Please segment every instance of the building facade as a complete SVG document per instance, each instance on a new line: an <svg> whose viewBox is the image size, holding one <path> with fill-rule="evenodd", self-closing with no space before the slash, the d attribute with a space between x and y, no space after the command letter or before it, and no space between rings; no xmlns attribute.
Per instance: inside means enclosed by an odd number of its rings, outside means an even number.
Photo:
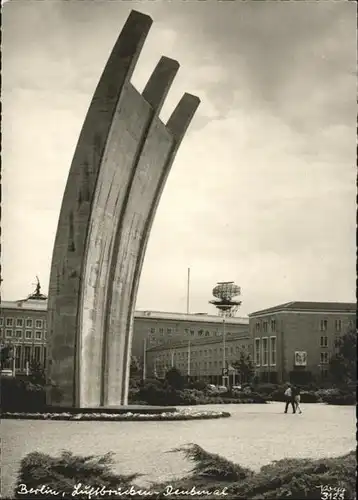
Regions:
<svg viewBox="0 0 358 500"><path fill-rule="evenodd" d="M197 344L202 346L220 344L223 332L223 321L221 317L202 314L187 314L152 311L135 311L132 346L132 356L136 357L142 367L143 365L144 353L162 345L167 346L177 345L184 342L186 345L190 339L193 346ZM31 295L26 299L12 302L2 301L0 319L0 339L2 344L12 344L15 348L16 359L15 366L18 373L25 372L27 362L34 358L45 366L47 358L47 297L38 292ZM235 353L237 347L234 340L240 337L248 350L249 338L249 331L248 318L227 318L225 325L228 354L231 354L231 348ZM195 356L200 356L193 347L193 363L199 363L199 360L194 361ZM207 361L215 362L208 357ZM202 367L203 370L205 365L197 365ZM214 364L209 367L214 368Z"/></svg>
<svg viewBox="0 0 358 500"><path fill-rule="evenodd" d="M162 378L171 367L176 367L183 375L187 375L194 379L198 379L217 384L221 384L224 364L223 348L225 343L225 362L226 367L238 360L242 352L252 356L252 344L249 333L249 318L232 317L226 318L224 323L223 318L217 315L199 314L189 314L153 311L136 311L134 322L134 332L132 346L132 355L136 357L142 366L145 352L146 376ZM231 374L231 383L235 375ZM225 330L225 341L224 343L224 328Z"/></svg>
<svg viewBox="0 0 358 500"><path fill-rule="evenodd" d="M185 345L190 340L193 345L197 342L205 344L222 339L224 322L222 318L218 316L205 314L191 314L151 311L136 311L134 321L134 332L132 344L132 355L143 360L144 348L146 351L159 346L170 346L177 345L184 341ZM249 336L249 322L248 318L226 318L225 325L226 338L230 339L237 336Z"/></svg>
<svg viewBox="0 0 358 500"><path fill-rule="evenodd" d="M281 383L289 380L303 383L312 379L323 379L327 377L329 362L336 351L335 346L335 339L356 326L356 303L290 302L249 314L250 335L253 348L253 359L256 373L260 380Z"/></svg>
<svg viewBox="0 0 358 500"><path fill-rule="evenodd" d="M17 373L25 373L27 367L31 360L35 360L46 368L47 356L47 297L41 293L38 287L36 292L25 299L14 302L1 301L0 328L0 341L3 345L10 344L14 347L14 360L2 368L15 368Z"/></svg>
<svg viewBox="0 0 358 500"><path fill-rule="evenodd" d="M166 372L173 367L177 368L184 376L187 376L194 380L201 380L215 384L222 385L223 368L229 368L228 375L230 379L230 385L235 385L235 381L240 382L234 371L230 371L230 366L240 359L241 352L248 356L252 357L252 347L247 328L246 331L225 334L225 343L223 337L222 332L216 337L199 339L177 342L167 343L148 349L146 353L146 374L149 378L154 377L164 378ZM224 347L225 349L225 362L224 359Z"/></svg>
<svg viewBox="0 0 358 500"><path fill-rule="evenodd" d="M335 353L335 339L356 326L356 303L291 302L251 313L248 318L225 318L225 361L227 366L238 360L242 352L251 356L256 374L261 381L284 382L290 380L300 382L313 378L325 378L328 374L329 361ZM223 334L224 326L222 317L203 314L188 314L152 311L135 311L132 353L142 367L146 356L146 373L148 377L156 375L161 378L170 367L175 366L184 374L213 383L221 383L224 358L223 352L224 344ZM11 344L15 346L15 367L17 373L25 373L27 362L35 359L46 367L47 355L47 297L38 289L26 299L13 302L2 301L0 319L0 340L2 344Z"/></svg>

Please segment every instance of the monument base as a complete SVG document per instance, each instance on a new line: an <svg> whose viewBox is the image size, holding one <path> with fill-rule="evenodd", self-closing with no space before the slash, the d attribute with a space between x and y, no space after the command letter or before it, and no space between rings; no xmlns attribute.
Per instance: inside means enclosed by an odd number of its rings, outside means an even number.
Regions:
<svg viewBox="0 0 358 500"><path fill-rule="evenodd" d="M174 407L162 406L130 405L113 408L87 408L83 409L77 408L64 408L56 409L52 407L35 412L7 412L1 413L1 419L8 419L67 421L110 421L114 422L131 421L172 421L225 418L230 417L230 413L222 411L217 411L202 409L184 409L178 410Z"/></svg>

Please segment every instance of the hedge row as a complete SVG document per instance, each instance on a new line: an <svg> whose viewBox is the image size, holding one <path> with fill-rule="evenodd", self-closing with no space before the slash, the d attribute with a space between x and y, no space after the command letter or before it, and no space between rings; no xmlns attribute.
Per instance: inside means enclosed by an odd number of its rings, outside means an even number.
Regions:
<svg viewBox="0 0 358 500"><path fill-rule="evenodd" d="M341 457L315 460L305 459L286 459L274 462L261 468L257 473L230 461L216 454L206 452L199 445L191 444L172 451L183 452L194 465L190 474L175 482L156 484L147 487L146 491L158 492L153 497L160 499L168 498L168 492L176 489L181 492L175 496L185 499L199 497L206 500L215 497L214 492L225 492L218 498L240 499L322 499L322 489L341 494L336 497L351 500L356 499L356 457L354 451ZM37 500L45 498L43 488L44 484L48 490L59 492L60 497L71 498L75 492L78 499L88 499L90 490L92 499L99 498L106 500L120 497L124 499L146 497L134 495L141 489L134 483L141 474L123 475L113 473L114 459L111 453L104 456L76 456L69 452L64 451L59 458L36 452L28 454L21 462L14 497L24 498L24 487L28 492L32 487L32 494L26 494L26 499ZM206 491L207 494L194 495L192 491ZM77 485L82 483L82 495Z"/></svg>
<svg viewBox="0 0 358 500"><path fill-rule="evenodd" d="M262 384L253 388L247 387L244 391L220 394L212 394L207 391L194 388L178 390L174 389L167 384L155 380L150 381L136 389L131 389L129 393L129 401L133 404L145 404L167 406L186 406L212 404L230 404L265 403L269 401L278 401L283 402L285 398L284 393L285 387L272 384ZM1 378L1 406L3 412L29 412L46 411L46 402L45 387L22 380ZM338 405L351 405L356 403L356 395L352 390L347 388L347 390L331 389L312 391L301 391L301 403L316 403L321 402ZM57 390L53 386L51 390Z"/></svg>
<svg viewBox="0 0 358 500"><path fill-rule="evenodd" d="M356 394L352 392L335 389L327 389L329 390L309 391L301 391L301 403L325 403L333 405L352 405L356 404ZM284 402L285 400L284 389L280 389L274 391L270 396L270 400Z"/></svg>
<svg viewBox="0 0 358 500"><path fill-rule="evenodd" d="M194 405L217 404L225 404L266 403L266 399L263 395L253 392L247 394L243 393L239 394L222 394L214 395L195 389L189 389L177 390L154 383L149 383L137 390L131 391L129 395L131 403L136 404L140 401L144 401L151 405L170 405L179 406L183 405L188 406Z"/></svg>

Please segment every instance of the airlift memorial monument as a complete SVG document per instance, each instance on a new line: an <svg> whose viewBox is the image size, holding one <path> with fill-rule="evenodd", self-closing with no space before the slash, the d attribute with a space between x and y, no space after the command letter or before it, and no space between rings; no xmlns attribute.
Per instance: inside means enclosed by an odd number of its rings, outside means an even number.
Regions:
<svg viewBox="0 0 358 500"><path fill-rule="evenodd" d="M94 94L78 140L64 193L52 258L48 303L49 360L47 375L57 384L62 394L62 401L55 401L52 392L48 396L48 404L65 407L82 408L116 407L127 405L133 317L139 280L147 244L156 210L175 155L200 101L194 95L184 94L167 123L163 125L158 115L179 67L177 61L164 57L160 59L141 95L133 86L130 80L152 22L151 17L132 10L123 28L109 58Z"/></svg>

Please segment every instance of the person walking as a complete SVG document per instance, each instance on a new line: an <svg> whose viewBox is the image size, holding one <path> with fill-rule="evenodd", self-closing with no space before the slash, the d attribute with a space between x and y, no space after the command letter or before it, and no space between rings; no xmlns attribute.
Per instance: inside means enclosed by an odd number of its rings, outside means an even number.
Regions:
<svg viewBox="0 0 358 500"><path fill-rule="evenodd" d="M303 414L302 413L300 406L301 397L300 394L300 389L301 388L297 387L295 393L294 397L295 405L296 412L298 409L299 414Z"/></svg>
<svg viewBox="0 0 358 500"><path fill-rule="evenodd" d="M284 413L287 413L289 405L291 404L292 405L293 413L296 413L295 402L294 396L295 398L295 396L293 392L293 389L289 383L288 386L284 394L285 395L285 399L286 401Z"/></svg>

